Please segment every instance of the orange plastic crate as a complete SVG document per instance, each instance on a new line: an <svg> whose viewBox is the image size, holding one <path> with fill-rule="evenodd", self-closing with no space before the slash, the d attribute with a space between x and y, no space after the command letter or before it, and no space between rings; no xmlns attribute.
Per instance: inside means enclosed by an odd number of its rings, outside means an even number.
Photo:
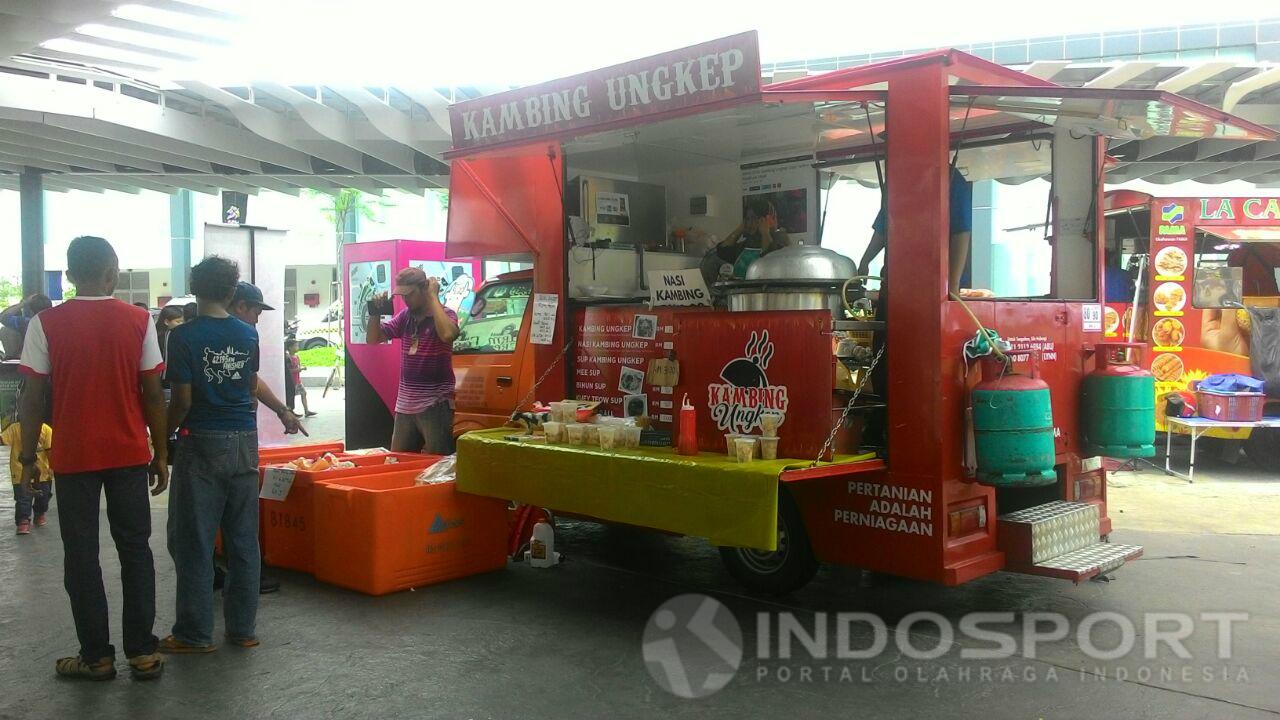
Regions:
<svg viewBox="0 0 1280 720"><path fill-rule="evenodd" d="M408 469L414 470L414 475L438 460L440 456L433 456L409 453L382 453L373 455L337 456L341 459L355 462L358 467L320 471L297 471L288 495L284 501L260 499L260 543L266 565L309 573L313 572L315 536L315 525L312 519L313 487L317 484ZM388 457L397 458L395 463L385 463ZM260 471L260 482L266 471L264 466Z"/></svg>
<svg viewBox="0 0 1280 720"><path fill-rule="evenodd" d="M315 577L322 581L372 595L381 595L499 569L506 566L507 503L501 500L457 492L452 482L429 485L414 485L417 472L401 472L354 478L317 485L314 492L316 536Z"/></svg>

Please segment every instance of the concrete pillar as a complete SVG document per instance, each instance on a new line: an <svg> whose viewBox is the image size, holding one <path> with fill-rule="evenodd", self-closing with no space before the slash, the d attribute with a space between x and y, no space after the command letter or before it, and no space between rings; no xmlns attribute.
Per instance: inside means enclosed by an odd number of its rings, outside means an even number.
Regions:
<svg viewBox="0 0 1280 720"><path fill-rule="evenodd" d="M343 218L343 226L341 230L341 244L353 243L358 241L360 229L361 219L359 210L353 207Z"/></svg>
<svg viewBox="0 0 1280 720"><path fill-rule="evenodd" d="M191 247L195 232L195 224L193 190L182 189L170 196L171 271L170 293L174 298L188 294L187 282L191 265Z"/></svg>
<svg viewBox="0 0 1280 720"><path fill-rule="evenodd" d="M971 287L993 289L992 278L995 211L997 194L994 180L984 180L972 183L972 212L971 259Z"/></svg>
<svg viewBox="0 0 1280 720"><path fill-rule="evenodd" d="M33 293L43 293L47 291L45 272L45 233L43 192L41 171L31 168L24 168L20 175L20 194L21 258L23 293L24 297Z"/></svg>

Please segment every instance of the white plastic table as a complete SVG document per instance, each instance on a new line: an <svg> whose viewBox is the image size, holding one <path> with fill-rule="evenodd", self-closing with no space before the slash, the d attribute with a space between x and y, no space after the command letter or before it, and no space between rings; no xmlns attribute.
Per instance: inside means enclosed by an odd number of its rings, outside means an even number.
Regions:
<svg viewBox="0 0 1280 720"><path fill-rule="evenodd" d="M1169 430L1166 434L1166 445L1165 468L1166 473L1186 480L1193 484L1197 439L1207 431L1217 428L1280 428L1280 418L1265 418L1259 421L1220 421L1197 417L1191 418L1165 417ZM1186 475L1172 469L1170 461L1171 443L1174 425L1180 425L1186 428L1191 439L1189 469Z"/></svg>

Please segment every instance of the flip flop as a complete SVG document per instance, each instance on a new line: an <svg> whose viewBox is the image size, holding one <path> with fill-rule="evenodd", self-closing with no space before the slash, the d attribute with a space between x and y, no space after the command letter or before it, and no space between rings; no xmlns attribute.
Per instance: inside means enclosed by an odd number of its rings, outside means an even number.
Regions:
<svg viewBox="0 0 1280 720"><path fill-rule="evenodd" d="M185 643L171 634L159 642L159 652L169 654L202 654L212 652L216 650L216 645L200 645Z"/></svg>

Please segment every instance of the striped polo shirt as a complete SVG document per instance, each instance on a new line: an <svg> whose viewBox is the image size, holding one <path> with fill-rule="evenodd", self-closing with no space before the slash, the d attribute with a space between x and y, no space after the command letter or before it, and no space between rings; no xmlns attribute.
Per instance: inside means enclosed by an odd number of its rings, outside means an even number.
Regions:
<svg viewBox="0 0 1280 720"><path fill-rule="evenodd" d="M433 319L429 315L418 320L406 308L381 325L383 334L389 338L399 338L401 347L401 372L395 409L396 413L415 414L441 402L452 403L454 398L455 378L452 365L452 344L443 342L436 332ZM454 311L446 307L443 311L456 323L457 317Z"/></svg>

